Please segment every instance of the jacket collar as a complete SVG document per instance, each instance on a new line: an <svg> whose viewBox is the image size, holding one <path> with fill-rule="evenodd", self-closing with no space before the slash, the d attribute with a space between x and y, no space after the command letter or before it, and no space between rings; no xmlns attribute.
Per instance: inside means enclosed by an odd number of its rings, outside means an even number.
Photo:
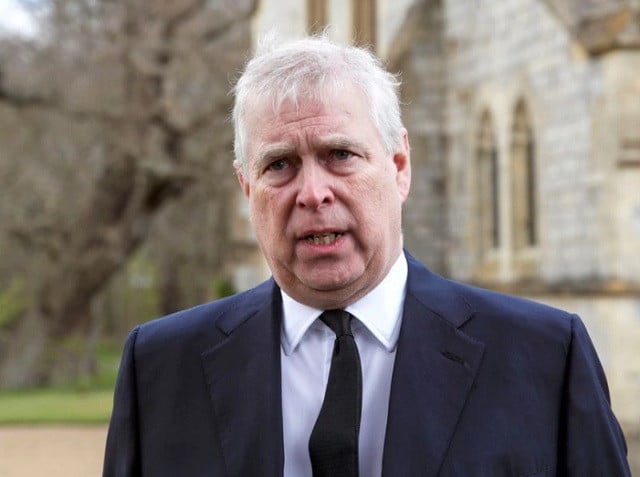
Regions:
<svg viewBox="0 0 640 477"><path fill-rule="evenodd" d="M228 336L222 342L202 355L203 368L214 415L214 422L227 469L229 475L281 476L283 465L280 353L281 300L279 290L271 280L243 296L242 310L232 309L218 319L216 326Z"/></svg>
<svg viewBox="0 0 640 477"><path fill-rule="evenodd" d="M450 282L431 272L407 253L409 268L405 303L393 374L383 460L383 476L411 475L436 476L443 461L460 415L470 393L484 353L484 345L465 334L460 328L473 317L473 310ZM241 309L230 309L217 320L217 326L228 337L202 355L203 367L214 414L214 420L229 475L281 476L283 464L280 352L282 304L280 290L271 280L242 296Z"/></svg>
<svg viewBox="0 0 640 477"><path fill-rule="evenodd" d="M473 310L448 281L432 273L407 254L409 265L408 287L393 374L383 460L383 476L409 475L436 476L442 463L479 368L484 350L484 345L463 333L459 328L473 316Z"/></svg>

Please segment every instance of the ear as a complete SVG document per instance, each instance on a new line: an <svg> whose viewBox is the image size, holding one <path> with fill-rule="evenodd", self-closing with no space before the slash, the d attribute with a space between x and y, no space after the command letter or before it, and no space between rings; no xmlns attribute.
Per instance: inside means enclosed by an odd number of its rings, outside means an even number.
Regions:
<svg viewBox="0 0 640 477"><path fill-rule="evenodd" d="M401 201L404 202L408 196L410 188L411 180L410 146L406 129L402 128L400 132L400 143L393 157L394 164L396 169L396 183Z"/></svg>
<svg viewBox="0 0 640 477"><path fill-rule="evenodd" d="M244 173L244 169L242 164L239 160L234 160L233 164L240 186L242 189L245 197L249 198L250 192L249 181L245 179Z"/></svg>

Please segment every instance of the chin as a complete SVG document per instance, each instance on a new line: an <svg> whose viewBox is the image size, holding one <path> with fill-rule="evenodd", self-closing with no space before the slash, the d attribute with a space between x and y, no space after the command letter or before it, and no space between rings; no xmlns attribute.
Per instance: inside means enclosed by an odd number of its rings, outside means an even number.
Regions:
<svg viewBox="0 0 640 477"><path fill-rule="evenodd" d="M307 280L303 282L308 288L318 291L323 292L335 292L347 289L356 281L353 277L349 277L345 279L345 277L330 279L326 278L321 280L315 279Z"/></svg>

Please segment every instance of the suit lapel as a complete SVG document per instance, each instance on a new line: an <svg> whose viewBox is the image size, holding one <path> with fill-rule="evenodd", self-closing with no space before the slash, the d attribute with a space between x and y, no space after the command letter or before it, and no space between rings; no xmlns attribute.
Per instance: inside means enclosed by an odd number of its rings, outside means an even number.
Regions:
<svg viewBox="0 0 640 477"><path fill-rule="evenodd" d="M402 324L393 375L383 461L383 476L411 475L436 476L441 465L471 389L483 355L484 345L465 335L458 328L471 317L472 312L461 298L452 295L447 281L432 274L408 256L410 267Z"/></svg>
<svg viewBox="0 0 640 477"><path fill-rule="evenodd" d="M228 475L282 476L283 459L281 397L280 346L281 301L277 287L273 286L273 292L255 312L249 316L240 314L235 310L218 320L218 327L229 336L213 349L203 354L203 366L212 404L216 427L227 470Z"/></svg>

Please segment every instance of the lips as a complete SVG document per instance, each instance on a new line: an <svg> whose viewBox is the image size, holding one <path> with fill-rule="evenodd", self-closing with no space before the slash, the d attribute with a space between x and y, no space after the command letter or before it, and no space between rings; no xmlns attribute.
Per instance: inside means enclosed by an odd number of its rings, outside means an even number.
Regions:
<svg viewBox="0 0 640 477"><path fill-rule="evenodd" d="M311 234L305 237L306 241L314 244L315 245L330 245L343 235L342 233L334 232L326 232L328 233Z"/></svg>

